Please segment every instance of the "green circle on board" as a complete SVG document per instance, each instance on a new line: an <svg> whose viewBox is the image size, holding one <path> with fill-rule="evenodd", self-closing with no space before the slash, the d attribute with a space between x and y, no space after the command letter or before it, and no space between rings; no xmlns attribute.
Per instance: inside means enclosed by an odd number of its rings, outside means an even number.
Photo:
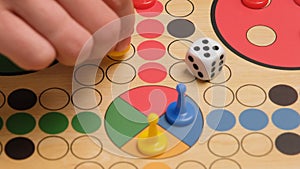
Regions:
<svg viewBox="0 0 300 169"><path fill-rule="evenodd" d="M35 127L36 126L36 122L33 116L27 113L21 112L22 113L18 113L14 114L7 119L6 126L9 131L14 134L21 135L27 134L31 132Z"/></svg>
<svg viewBox="0 0 300 169"><path fill-rule="evenodd" d="M50 112L44 115L43 115L39 121L39 126L42 131L48 134L57 134L61 133L66 130L69 124L68 118L64 115L58 112Z"/></svg>
<svg viewBox="0 0 300 169"><path fill-rule="evenodd" d="M5 75L23 74L28 73L28 71L26 71L20 68L11 61L6 57L1 54L0 55L0 74Z"/></svg>
<svg viewBox="0 0 300 169"><path fill-rule="evenodd" d="M2 129L3 125L3 121L1 117L0 118L0 131Z"/></svg>
<svg viewBox="0 0 300 169"><path fill-rule="evenodd" d="M93 133L99 129L101 125L101 121L100 117L96 114L92 112L82 112L73 117L72 121L72 125L74 129L75 130L80 133L87 134Z"/></svg>

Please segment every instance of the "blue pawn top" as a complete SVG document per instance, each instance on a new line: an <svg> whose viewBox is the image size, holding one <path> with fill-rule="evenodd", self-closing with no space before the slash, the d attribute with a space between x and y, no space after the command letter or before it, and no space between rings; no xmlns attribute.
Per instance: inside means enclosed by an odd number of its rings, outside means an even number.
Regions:
<svg viewBox="0 0 300 169"><path fill-rule="evenodd" d="M177 85L176 89L178 93L178 96L177 101L171 103L168 107L166 113L166 118L169 123L173 125L180 126L185 126L190 124L194 121L196 114L195 110L194 110L193 106L188 106L190 105L186 103L185 93L186 91L186 87L185 85L180 83L180 84Z"/></svg>

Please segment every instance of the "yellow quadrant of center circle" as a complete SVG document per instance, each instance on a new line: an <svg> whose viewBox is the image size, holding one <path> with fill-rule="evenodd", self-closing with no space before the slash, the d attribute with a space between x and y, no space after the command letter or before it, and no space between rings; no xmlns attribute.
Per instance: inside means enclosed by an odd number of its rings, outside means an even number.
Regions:
<svg viewBox="0 0 300 169"><path fill-rule="evenodd" d="M176 156L188 150L190 147L174 136L170 133L159 126L156 127L158 127L158 131L165 134L168 140L168 146L166 152L160 155L152 157L148 157L142 154L138 149L137 144L139 136L146 130L149 130L149 126L146 128L122 147L122 150L133 156L142 158L161 159L167 158L171 157Z"/></svg>

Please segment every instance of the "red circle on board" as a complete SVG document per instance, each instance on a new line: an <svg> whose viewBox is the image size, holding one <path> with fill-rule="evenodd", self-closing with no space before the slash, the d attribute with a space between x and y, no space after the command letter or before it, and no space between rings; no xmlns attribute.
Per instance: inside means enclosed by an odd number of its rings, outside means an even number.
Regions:
<svg viewBox="0 0 300 169"><path fill-rule="evenodd" d="M167 74L166 68L162 65L158 63L152 62L148 62L140 67L138 71L138 76L144 81L150 83L156 83L160 82L164 80Z"/></svg>
<svg viewBox="0 0 300 169"><path fill-rule="evenodd" d="M157 20L151 19L146 19L148 20L144 20L139 23L138 24L136 29L139 35L146 38L156 38L162 35L165 29L163 24Z"/></svg>
<svg viewBox="0 0 300 169"><path fill-rule="evenodd" d="M137 13L141 15L142 16L149 17L153 17L157 16L161 14L164 8L162 3L158 1L154 4L155 5L147 9L136 9Z"/></svg>
<svg viewBox="0 0 300 169"><path fill-rule="evenodd" d="M139 45L137 48L137 52L139 56L146 60L157 60L161 58L165 55L166 51L166 49L164 45L158 41L152 40L147 40L149 41L145 41L140 44Z"/></svg>
<svg viewBox="0 0 300 169"><path fill-rule="evenodd" d="M263 9L259 10L250 9L244 6L241 0L233 0L229 6L227 0L215 0L213 6L213 10L212 15L214 28L222 41L234 52L238 55L254 63L268 67L287 70L292 69L300 69L299 51L298 50L300 42L300 22L291 22L291 21L300 19L300 12L299 7L291 1L281 0L272 1L269 6ZM270 45L266 46L257 46L251 43L247 38L247 31L251 28L259 25L264 25L273 29L276 33L276 41Z"/></svg>

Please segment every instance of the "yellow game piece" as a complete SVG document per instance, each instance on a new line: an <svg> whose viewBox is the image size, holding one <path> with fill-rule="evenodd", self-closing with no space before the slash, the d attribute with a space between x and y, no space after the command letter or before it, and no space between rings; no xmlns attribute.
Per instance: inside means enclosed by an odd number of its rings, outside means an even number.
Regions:
<svg viewBox="0 0 300 169"><path fill-rule="evenodd" d="M130 49L130 44L125 50L120 52L116 51L110 51L107 55L114 58L115 57L121 57L125 55Z"/></svg>
<svg viewBox="0 0 300 169"><path fill-rule="evenodd" d="M152 113L148 115L149 129L142 132L138 139L138 148L141 153L148 156L155 156L164 153L166 150L168 145L168 141L166 135L163 133L158 131L157 125L159 118L157 114Z"/></svg>

